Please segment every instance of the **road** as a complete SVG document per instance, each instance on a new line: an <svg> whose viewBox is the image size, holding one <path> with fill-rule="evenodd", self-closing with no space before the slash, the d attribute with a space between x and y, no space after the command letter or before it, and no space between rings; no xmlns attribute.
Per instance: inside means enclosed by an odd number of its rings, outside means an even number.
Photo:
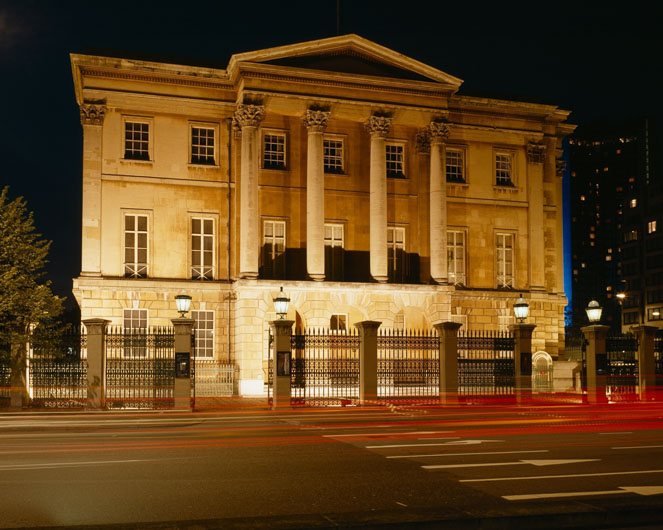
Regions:
<svg viewBox="0 0 663 530"><path fill-rule="evenodd" d="M663 404L613 404L599 407L565 406L350 407L273 411L259 407L248 410L198 413L96 413L0 414L0 527L58 526L149 523L174 521L232 528L281 528L396 523L399 527L429 521L436 528L457 528L491 518L501 517L503 526L552 528L569 527L624 527L654 528L663 523Z"/></svg>

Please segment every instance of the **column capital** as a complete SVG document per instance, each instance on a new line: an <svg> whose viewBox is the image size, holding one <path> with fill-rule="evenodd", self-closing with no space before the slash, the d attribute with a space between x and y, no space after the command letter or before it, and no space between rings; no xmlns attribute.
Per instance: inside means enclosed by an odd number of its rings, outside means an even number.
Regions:
<svg viewBox="0 0 663 530"><path fill-rule="evenodd" d="M431 121L428 126L429 135L431 144L436 143L444 143L449 135L449 126L447 123L439 121Z"/></svg>
<svg viewBox="0 0 663 530"><path fill-rule="evenodd" d="M416 136L416 149L418 153L423 154L430 154L430 143L431 145L430 136L430 131L428 127L424 127L426 128L419 129Z"/></svg>
<svg viewBox="0 0 663 530"><path fill-rule="evenodd" d="M556 176L562 178L566 168L567 165L566 160L562 159L564 158L558 157L555 161Z"/></svg>
<svg viewBox="0 0 663 530"><path fill-rule="evenodd" d="M393 118L387 116L371 115L365 124L366 129L371 136L378 137L386 137L390 130L393 123Z"/></svg>
<svg viewBox="0 0 663 530"><path fill-rule="evenodd" d="M80 105L80 115L81 125L96 125L100 126L103 125L106 109L105 104L89 103L84 103Z"/></svg>
<svg viewBox="0 0 663 530"><path fill-rule="evenodd" d="M526 147L527 157L527 163L545 163L546 147L543 143L539 142L529 142Z"/></svg>
<svg viewBox="0 0 663 530"><path fill-rule="evenodd" d="M248 126L253 127L257 127L264 117L265 108L263 105L245 104L239 103L236 107L234 118L237 124L242 128Z"/></svg>
<svg viewBox="0 0 663 530"><path fill-rule="evenodd" d="M304 124L309 132L323 132L331 115L330 111L314 109L307 109L302 119Z"/></svg>

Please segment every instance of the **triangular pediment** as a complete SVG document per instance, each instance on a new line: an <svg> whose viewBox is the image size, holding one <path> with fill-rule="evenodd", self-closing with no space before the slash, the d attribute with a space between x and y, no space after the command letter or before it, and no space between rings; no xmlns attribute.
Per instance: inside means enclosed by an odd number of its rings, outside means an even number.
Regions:
<svg viewBox="0 0 663 530"><path fill-rule="evenodd" d="M462 80L411 58L356 35L345 35L336 37L232 55L228 68L230 72L240 63L255 63L307 70L323 71L345 74L395 79L407 81L418 81L440 83L458 89Z"/></svg>

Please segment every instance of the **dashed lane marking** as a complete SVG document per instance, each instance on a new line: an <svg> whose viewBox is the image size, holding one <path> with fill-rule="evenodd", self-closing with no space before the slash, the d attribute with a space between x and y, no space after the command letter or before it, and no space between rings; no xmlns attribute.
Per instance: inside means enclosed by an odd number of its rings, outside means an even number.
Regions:
<svg viewBox="0 0 663 530"><path fill-rule="evenodd" d="M500 454L512 454L535 453L550 452L547 450L526 450L524 451L506 451L484 452L476 452L454 453L430 454L408 455L386 456L387 459L419 458L426 457L436 457L459 456L491 455Z"/></svg>
<svg viewBox="0 0 663 530"><path fill-rule="evenodd" d="M494 478L472 479L464 479L458 481L460 482L488 482L499 481L522 480L554 479L559 478L573 478L597 476L627 475L634 474L642 474L663 473L663 469L659 469L657 470L627 471L623 472L612 472L592 473L578 474L556 475L529 476L523 477L504 477Z"/></svg>

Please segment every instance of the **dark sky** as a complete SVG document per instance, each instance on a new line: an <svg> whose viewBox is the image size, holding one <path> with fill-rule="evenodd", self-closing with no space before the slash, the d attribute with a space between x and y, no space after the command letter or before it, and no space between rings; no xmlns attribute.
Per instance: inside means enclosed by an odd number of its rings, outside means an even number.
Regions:
<svg viewBox="0 0 663 530"><path fill-rule="evenodd" d="M336 35L336 0L174 2L162 1L76 1L0 0L0 186L10 185L10 196L24 195L35 214L38 230L53 242L49 271L56 293L70 296L71 280L80 270L81 127L73 90L69 52L83 53L90 48L104 48L218 62L224 66L231 54ZM462 91L539 100L573 111L570 121L579 125L592 120L648 116L663 119L661 97L663 40L659 17L643 2L512 2L380 1L341 0L340 33L355 33L465 80Z"/></svg>

